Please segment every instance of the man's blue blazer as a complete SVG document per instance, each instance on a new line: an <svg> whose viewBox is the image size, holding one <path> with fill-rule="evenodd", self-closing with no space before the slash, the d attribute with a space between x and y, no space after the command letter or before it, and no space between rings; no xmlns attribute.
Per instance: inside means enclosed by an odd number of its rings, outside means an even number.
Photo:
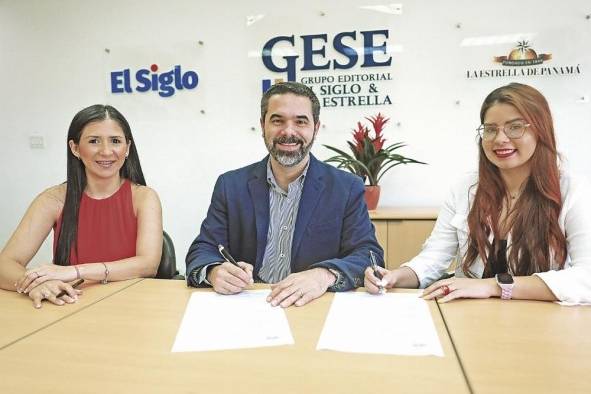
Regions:
<svg viewBox="0 0 591 394"><path fill-rule="evenodd" d="M378 258L378 263L383 266L383 252L376 239L374 227L369 218L364 198L364 186L360 177L323 163L310 154L310 163L305 179L294 231L291 259L291 272L298 272L317 267L333 268L344 274L344 284L338 290L348 290L363 285L364 270L369 264L369 251L373 250ZM269 224L269 186L267 180L267 156L262 161L221 175L216 183L207 216L202 224L200 233L190 247L186 258L188 282L193 285L190 273L212 263L223 261L218 251L218 243L226 246L236 260L253 264L255 281L261 267L265 251Z"/></svg>

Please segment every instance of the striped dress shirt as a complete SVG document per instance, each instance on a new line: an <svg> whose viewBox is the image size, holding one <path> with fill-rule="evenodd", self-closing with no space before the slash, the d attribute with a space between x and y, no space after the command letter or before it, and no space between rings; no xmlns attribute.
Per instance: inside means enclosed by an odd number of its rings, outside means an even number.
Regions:
<svg viewBox="0 0 591 394"><path fill-rule="evenodd" d="M282 280L291 273L291 253L293 236L301 197L303 189L305 177L308 169L309 161L302 174L288 185L288 191L284 190L278 185L271 169L270 160L267 161L267 181L269 185L269 224L266 247L261 268L258 275L261 280L267 283L276 283Z"/></svg>

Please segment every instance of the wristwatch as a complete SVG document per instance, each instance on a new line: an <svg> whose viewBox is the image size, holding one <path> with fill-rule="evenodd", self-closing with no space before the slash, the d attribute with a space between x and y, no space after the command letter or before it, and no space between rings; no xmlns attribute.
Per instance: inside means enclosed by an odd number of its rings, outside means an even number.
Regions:
<svg viewBox="0 0 591 394"><path fill-rule="evenodd" d="M512 298L512 292L514 285L514 280L511 274L505 273L500 273L495 276L497 284L501 289L501 299L507 300Z"/></svg>
<svg viewBox="0 0 591 394"><path fill-rule="evenodd" d="M328 290L333 291L337 291L341 289L343 287L344 283L344 277L342 273L339 270L331 268L327 268L336 278L334 283L330 286L329 286Z"/></svg>

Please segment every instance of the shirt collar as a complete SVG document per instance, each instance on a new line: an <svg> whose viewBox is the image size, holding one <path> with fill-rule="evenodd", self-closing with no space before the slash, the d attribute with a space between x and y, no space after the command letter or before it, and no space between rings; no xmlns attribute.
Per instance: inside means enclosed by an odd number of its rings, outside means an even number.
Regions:
<svg viewBox="0 0 591 394"><path fill-rule="evenodd" d="M268 185L276 191L286 194L287 192L282 189L277 183L272 170L271 165L271 158L270 155L267 161L267 181ZM308 161L301 175L288 185L291 185L299 181L301 186L305 179L310 163L310 158Z"/></svg>

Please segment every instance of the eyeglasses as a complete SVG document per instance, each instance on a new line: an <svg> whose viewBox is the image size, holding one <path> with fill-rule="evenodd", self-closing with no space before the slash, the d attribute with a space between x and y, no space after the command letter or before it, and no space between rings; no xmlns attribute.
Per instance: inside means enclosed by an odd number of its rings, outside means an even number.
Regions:
<svg viewBox="0 0 591 394"><path fill-rule="evenodd" d="M531 125L523 121L515 121L508 123L501 127L491 124L483 124L478 127L477 130L482 140L487 141L493 140L501 129L509 139L519 139L524 135L525 131Z"/></svg>

